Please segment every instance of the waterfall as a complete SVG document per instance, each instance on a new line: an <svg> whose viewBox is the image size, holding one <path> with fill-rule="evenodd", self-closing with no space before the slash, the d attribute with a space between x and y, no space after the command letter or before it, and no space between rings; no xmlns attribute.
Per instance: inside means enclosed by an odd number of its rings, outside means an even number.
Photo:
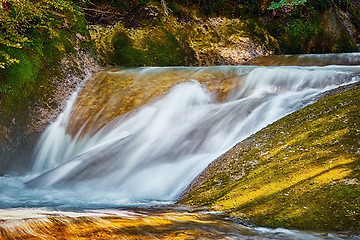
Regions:
<svg viewBox="0 0 360 240"><path fill-rule="evenodd" d="M126 68L108 69L94 73L68 101L66 108L54 123L49 126L40 139L34 158L34 164L31 171L21 176L4 176L0 178L0 206L5 207L36 207L85 208L150 205L154 204L174 202L194 178L210 163L237 143L282 117L314 102L319 94L339 86L359 81L360 68L357 64L324 66L233 66L199 67ZM357 60L358 54L344 54L343 58ZM326 60L335 56L324 56Z"/></svg>
<svg viewBox="0 0 360 240"><path fill-rule="evenodd" d="M159 80L163 74L173 76L167 83L168 91L164 94L159 94L151 100L136 108L118 116L109 119L99 125L99 119L90 123L74 113L70 114L70 110L76 106L75 95L69 102L68 107L55 123L48 128L40 142L33 171L39 175L26 184L34 188L74 189L101 196L111 193L126 202L137 203L152 201L174 201L188 184L211 162L238 142L278 119L313 102L318 94L343 84L358 81L360 68L356 66L302 67L287 67L226 66L222 67L188 68L150 68L107 70L98 78L93 78L94 83L110 74L112 79L117 76L106 88L118 94L108 96L108 102L103 107L115 102L113 97L125 97L117 92L121 89L114 89L113 84L124 80L124 75L131 73L134 79L131 86L136 82L140 82L147 87L146 91L154 91L153 87L165 82ZM224 100L219 100L218 95L224 87L221 83L231 78L233 88L228 91ZM68 132L71 121L83 121L82 125L73 133ZM102 108L95 111L102 116L109 114ZM215 78L219 83L212 87Z"/></svg>

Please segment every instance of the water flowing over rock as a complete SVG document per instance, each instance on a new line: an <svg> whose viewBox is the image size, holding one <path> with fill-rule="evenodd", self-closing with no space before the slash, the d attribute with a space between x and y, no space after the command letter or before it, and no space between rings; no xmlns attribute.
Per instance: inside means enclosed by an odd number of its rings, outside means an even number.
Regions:
<svg viewBox="0 0 360 240"><path fill-rule="evenodd" d="M360 65L360 54L356 52L352 53L328 54L310 54L288 55L282 55L278 56L274 55L269 56L261 57L249 62L250 65L271 66L287 66L291 65L298 66L315 66L338 65L348 65L352 66Z"/></svg>
<svg viewBox="0 0 360 240"><path fill-rule="evenodd" d="M130 210L112 209L90 210L82 212L66 211L55 211L40 209L25 209L0 210L0 218L2 222L0 225L0 236L9 239L57 239L60 235L64 238L82 237L88 239L139 239L143 240L162 239L198 239L199 237L203 239L240 239L255 240L290 239L294 240L349 239L349 236L345 234L321 232L311 233L304 231L289 230L280 228L276 229L271 229L260 227L254 227L246 226L233 222L228 219L223 219L220 214L205 212L194 212L178 209L134 209Z"/></svg>
<svg viewBox="0 0 360 240"><path fill-rule="evenodd" d="M359 66L295 67L287 67L225 66L223 67L189 68L149 68L108 70L94 75L80 93L78 98L74 97L64 114L45 132L38 148L33 174L40 175L26 184L36 189L63 189L54 195L66 192L70 195L73 190L81 192L79 203L90 197L95 201L107 201L115 198L118 204L138 204L154 201L174 201L192 180L211 162L238 142L278 119L313 102L318 94L343 84L358 81ZM227 89L232 84L233 89Z"/></svg>

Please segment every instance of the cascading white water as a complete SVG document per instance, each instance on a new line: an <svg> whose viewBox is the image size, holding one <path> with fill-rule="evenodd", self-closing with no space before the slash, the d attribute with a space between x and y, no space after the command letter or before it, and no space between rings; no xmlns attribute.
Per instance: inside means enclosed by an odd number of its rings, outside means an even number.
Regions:
<svg viewBox="0 0 360 240"><path fill-rule="evenodd" d="M35 163L31 172L22 176L0 176L0 204L1 208L14 207L33 207L88 208L121 206L148 205L174 201L193 179L211 162L238 142L278 119L311 103L318 94L343 84L358 81L360 77L360 66L348 64L348 66L302 67L295 66L289 67L227 66L196 68L147 68L110 70L103 73L112 80L97 85L104 85L118 82L122 89L111 85L106 88L105 94L94 88L103 76L88 81L82 92L73 94L65 110L43 135L36 151ZM121 98L134 88L142 87L136 96L146 99L156 91L151 86L167 85L156 90L161 93L128 113L110 117L109 111L119 108L117 98ZM85 100L93 95L88 105L78 102L82 95ZM94 107L95 118L91 119L90 111L82 111ZM359 57L359 54L351 54L351 59ZM74 118L74 109L81 109ZM101 102L96 94L103 94ZM99 108L93 104L102 104ZM340 58L350 56L346 54Z"/></svg>
<svg viewBox="0 0 360 240"><path fill-rule="evenodd" d="M125 203L139 203L151 200L174 201L186 186L211 162L238 142L278 119L312 102L317 94L346 83L359 80L360 67L335 66L323 67L239 67L190 68L186 70L195 73L186 75L188 79L172 88L167 95L134 111L118 117L105 126L95 134L76 135L73 139L66 133L66 125L69 115L65 112L45 133L40 143L33 172L41 174L27 184L34 188L55 187L59 189L73 189L87 200L105 198L121 200ZM240 87L233 89L225 102L218 102L213 93L197 81L196 73L205 69L213 71L236 71ZM150 69L135 69L140 76ZM151 69L161 74L162 68ZM171 71L180 71L175 68Z"/></svg>

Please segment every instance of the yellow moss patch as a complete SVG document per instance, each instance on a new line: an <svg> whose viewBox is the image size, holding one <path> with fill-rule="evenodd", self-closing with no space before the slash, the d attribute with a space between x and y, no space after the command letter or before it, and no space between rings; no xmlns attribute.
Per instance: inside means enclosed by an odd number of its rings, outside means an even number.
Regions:
<svg viewBox="0 0 360 240"><path fill-rule="evenodd" d="M217 210L227 211L234 208L238 208L240 206L250 202L259 200L260 198L264 198L276 193L292 187L305 180L313 179L319 185L327 184L345 177L351 173L351 170L344 168L335 168L338 166L350 163L355 161L355 159L340 158L338 159L333 159L331 165L332 169L328 171L326 166L320 165L311 165L304 168L299 168L286 175L281 174L276 180L269 180L259 177L249 180L246 184L252 187L247 187L242 184L236 187L228 194L224 198L220 199L216 202Z"/></svg>
<svg viewBox="0 0 360 240"><path fill-rule="evenodd" d="M314 179L318 185L322 185L331 183L331 182L339 180L348 176L353 171L346 168L336 168L322 174Z"/></svg>
<svg viewBox="0 0 360 240"><path fill-rule="evenodd" d="M319 145L327 144L332 143L337 140L344 135L349 133L349 129L340 129L342 130L335 131L332 133L322 138L315 141L314 144Z"/></svg>
<svg viewBox="0 0 360 240"><path fill-rule="evenodd" d="M267 127L248 139L240 143L213 163L209 167L201 176L200 184L182 200L182 203L190 203L196 205L204 205L221 211L225 211L235 217L244 218L257 224L274 227L285 227L309 229L360 231L358 216L360 216L360 184L352 179L360 179L360 165L358 133L360 126L360 97L360 88L336 95L331 96L290 115Z"/></svg>

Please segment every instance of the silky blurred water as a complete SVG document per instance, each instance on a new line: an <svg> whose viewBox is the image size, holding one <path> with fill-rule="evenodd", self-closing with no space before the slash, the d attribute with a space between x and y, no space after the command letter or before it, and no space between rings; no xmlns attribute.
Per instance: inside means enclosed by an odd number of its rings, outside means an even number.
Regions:
<svg viewBox="0 0 360 240"><path fill-rule="evenodd" d="M0 209L48 207L50 209L79 211L109 208L162 206L174 203L182 192L197 175L210 163L237 143L271 123L313 102L319 94L339 86L359 81L360 66L350 65L313 66L273 66L269 67L243 66L200 67L113 69L97 73L88 84L99 85L95 91L93 87L80 89L69 99L65 110L54 123L49 126L42 136L35 153L33 169L22 176L7 175L0 177ZM250 228L256 236L240 239L345 239L349 236L309 233L278 229ZM87 104L81 103L81 99L90 99ZM129 98L135 96L134 88L139 101ZM101 99L101 104L97 105L96 99ZM235 239L240 238L234 233ZM128 103L123 100L130 99ZM144 96L148 92L152 93Z"/></svg>
<svg viewBox="0 0 360 240"><path fill-rule="evenodd" d="M325 67L225 67L189 68L144 68L128 70L140 77L151 73L154 78L170 73L180 78L184 75L189 79L182 79L164 95L147 104L113 119L98 131L81 134L81 127L73 138L67 131L68 122L78 118L71 119L70 113L76 102L76 93L69 101L68 107L63 114L45 133L39 145L32 174L38 176L26 183L23 194L30 191L36 196L45 196L47 190L56 192L50 196L63 192L58 198L45 200L48 204L70 200L73 191L75 198L71 202L83 206L80 199L87 204L106 204L133 205L160 201L173 202L196 176L211 162L238 142L278 119L311 103L318 94L341 85L357 81L360 67L335 66ZM229 68L234 82L242 82L229 92L225 101L219 101L216 97L216 89L210 91L205 84L201 84L196 78L198 71L208 71L207 76L221 72L229 73ZM96 128L97 121L86 128ZM13 204L23 200L13 199ZM112 76L117 71L111 70ZM34 200L29 193L28 198Z"/></svg>
<svg viewBox="0 0 360 240"><path fill-rule="evenodd" d="M169 207L155 208L137 208L128 209L105 209L78 211L56 211L45 208L33 208L29 209L23 208L0 210L0 238L9 239L57 239L61 236L64 239L71 239L83 236L88 239L208 239L221 239L262 240L277 239L300 240L335 240L360 239L360 235L336 232L316 232L292 230L280 228L274 229L250 226L225 217L220 213L216 212L194 211L194 210ZM57 223L61 223L61 228L54 227Z"/></svg>

